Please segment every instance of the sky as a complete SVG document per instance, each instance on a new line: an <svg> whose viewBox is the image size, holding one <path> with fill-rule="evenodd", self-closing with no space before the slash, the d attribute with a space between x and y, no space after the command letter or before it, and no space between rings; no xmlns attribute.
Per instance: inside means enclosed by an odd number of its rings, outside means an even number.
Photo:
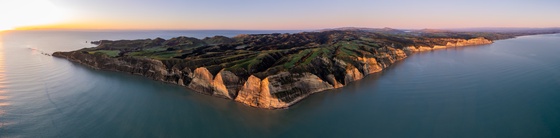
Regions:
<svg viewBox="0 0 560 138"><path fill-rule="evenodd" d="M406 29L418 29L429 28L433 29L454 28L501 27L532 27L536 28L553 27L560 27L560 1L556 0L0 0L0 30L13 29L85 29L154 30L182 30L186 29L209 30L229 29L234 30L295 30L318 29L345 27L358 27L379 28L386 27Z"/></svg>

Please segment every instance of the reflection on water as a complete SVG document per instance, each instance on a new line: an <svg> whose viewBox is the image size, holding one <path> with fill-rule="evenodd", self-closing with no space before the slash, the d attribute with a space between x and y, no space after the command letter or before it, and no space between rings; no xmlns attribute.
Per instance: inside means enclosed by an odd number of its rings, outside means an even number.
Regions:
<svg viewBox="0 0 560 138"><path fill-rule="evenodd" d="M5 110L10 104L8 101L8 96L4 95L6 94L5 88L7 87L5 86L4 86L6 78L5 72L5 65L4 61L5 59L4 52L4 48L3 44L2 37L0 37L0 129L3 128L5 122L2 120L1 119L4 115L6 111Z"/></svg>
<svg viewBox="0 0 560 138"><path fill-rule="evenodd" d="M123 73L96 70L74 63L42 54L57 51L68 51L92 46L84 41L106 39L154 38L160 36L158 32L13 32L2 36L4 41L0 41L0 137L458 137L560 137L560 107L560 84L560 58L557 53L560 49L560 37L552 35L545 35L498 41L491 45L442 50L415 54L383 71L341 88L315 94L286 110L265 110L253 108L228 100L192 92L185 88ZM179 34L166 34L173 37ZM216 35L212 33L199 36Z"/></svg>

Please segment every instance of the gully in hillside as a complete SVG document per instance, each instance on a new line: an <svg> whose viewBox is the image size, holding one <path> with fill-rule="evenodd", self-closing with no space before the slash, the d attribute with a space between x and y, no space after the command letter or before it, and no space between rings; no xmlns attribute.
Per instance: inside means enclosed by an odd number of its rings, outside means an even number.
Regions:
<svg viewBox="0 0 560 138"><path fill-rule="evenodd" d="M395 62L407 58L407 53L440 49L452 47L489 44L494 40L510 38L529 33L476 33L404 31L382 29L384 30L330 30L318 32L305 32L293 34L275 34L241 35L231 38L221 36L209 37L202 39L186 37L178 37L167 40L159 38L153 39L108 41L104 40L91 42L99 46L68 52L55 52L53 56L64 58L97 69L117 71L140 75L156 80L184 86L198 92L229 99L255 107L271 109L285 108L314 93L330 89L342 87L367 75L381 71Z"/></svg>

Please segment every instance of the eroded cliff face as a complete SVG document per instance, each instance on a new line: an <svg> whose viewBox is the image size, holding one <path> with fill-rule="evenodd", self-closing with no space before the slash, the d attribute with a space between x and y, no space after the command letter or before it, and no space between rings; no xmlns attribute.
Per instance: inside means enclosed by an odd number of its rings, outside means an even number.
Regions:
<svg viewBox="0 0 560 138"><path fill-rule="evenodd" d="M236 101L255 107L273 109L282 108L286 108L313 93L335 88L333 86L319 78L319 77L310 73L294 74L287 72L282 72L276 75L269 76L262 80L254 76L250 76L241 89L238 94Z"/></svg>
<svg viewBox="0 0 560 138"><path fill-rule="evenodd" d="M376 57L380 62L379 63L382 68L385 68L391 65L397 61L401 60L407 57L407 55L404 51L400 49L392 48L386 47L388 48L384 48L381 53L378 53Z"/></svg>
<svg viewBox="0 0 560 138"><path fill-rule="evenodd" d="M257 107L258 107L261 102L260 100L261 96L262 88L262 80L253 75L251 75L247 80L243 86L238 93L238 95L235 99L235 101L243 103L250 106Z"/></svg>
<svg viewBox="0 0 560 138"><path fill-rule="evenodd" d="M192 78L192 80L188 87L196 91L205 93L209 94L213 94L214 87L213 86L213 76L207 69L203 67L198 67L200 68L195 69L193 73L191 74L190 78Z"/></svg>
<svg viewBox="0 0 560 138"><path fill-rule="evenodd" d="M201 93L234 100L247 105L260 108L273 109L287 108L308 96L314 93L336 88L342 87L346 84L359 80L370 74L382 71L383 68L388 66L399 60L403 59L407 56L402 50L393 48L385 48L375 57L355 57L354 61L362 66L358 67L335 58L331 60L322 58L317 59L336 68L341 68L343 76L342 82L332 74L328 74L324 79L310 72L298 73L280 72L274 75L267 76L262 79L252 75L247 78L243 78L230 71L223 69L218 72L215 76L205 67L199 67L193 70L186 68L168 67L158 60L128 57L112 58L105 55L97 54L89 54L81 52L55 52L53 56L65 58L91 67L97 69L110 70L130 73L147 77L156 80L181 85Z"/></svg>
<svg viewBox="0 0 560 138"><path fill-rule="evenodd" d="M448 42L446 46L448 47L453 46L469 46L476 45L489 44L493 42L489 40L484 38L478 37L480 38L475 38L466 40L464 39L460 39L455 42Z"/></svg>
<svg viewBox="0 0 560 138"><path fill-rule="evenodd" d="M242 87L244 84L244 80L240 78L233 73L229 71L223 70L221 70L216 76L213 81L214 91L214 95L225 97L229 99L233 99L237 96L238 92Z"/></svg>
<svg viewBox="0 0 560 138"><path fill-rule="evenodd" d="M364 76L357 68L351 65L348 65L346 69L346 73L344 81L346 85L347 83L348 85L348 83L362 79Z"/></svg>
<svg viewBox="0 0 560 138"><path fill-rule="evenodd" d="M379 65L376 59L372 57L369 58L365 57L357 57L359 61L363 64L364 72L364 74L370 74L382 71L383 68Z"/></svg>
<svg viewBox="0 0 560 138"><path fill-rule="evenodd" d="M268 108L284 108L295 103L311 94L330 89L334 87L317 76L313 74L309 73L305 73L297 74L286 72L282 72L276 75L269 76L263 80L263 91L265 96L269 94L272 98L266 100L263 107ZM275 98L276 99L282 102L276 102Z"/></svg>
<svg viewBox="0 0 560 138"><path fill-rule="evenodd" d="M122 57L124 58L111 58L105 55L95 54L89 54L81 52L76 51L72 52L54 52L52 56L65 58L71 61L83 64L93 68L98 69L117 71L125 72L133 74L140 75L156 80L161 81L169 81L177 79L174 73L169 73L161 61L152 59L142 58Z"/></svg>
<svg viewBox="0 0 560 138"><path fill-rule="evenodd" d="M53 56L62 58L98 69L117 71L144 76L156 80L180 85L201 93L233 100L254 107L272 109L286 108L314 93L336 88L340 88L352 82L360 80L370 74L378 72L407 57L407 52L429 51L439 49L461 46L489 44L493 42L484 38L464 39L441 38L436 40L442 45L397 47L391 46L360 46L364 43L356 43L357 47L344 46L351 43L341 43L341 47L335 43L336 39L323 39L316 38L316 42L323 41L327 42L331 47L322 49L310 50L308 53L288 50L284 53L265 52L255 55L255 60L244 60L244 58L250 57L250 53L241 53L248 56L235 56L227 59L233 61L248 61L247 68L233 68L237 66L227 62L218 64L213 60L193 60L187 63L170 63L174 61L163 62L159 60L130 56L112 57L102 54L92 54L85 51L61 52L55 52ZM300 55L295 57L308 59L297 62L282 61L282 58L290 54ZM205 41L216 43L227 40L218 39L214 40L209 39ZM228 46L219 47L213 46L208 48L212 50L223 48ZM294 36L282 35L278 37L287 39ZM281 68L289 65L298 66L298 68ZM194 54L194 49L191 56L208 56ZM263 42L259 39L255 38L257 42ZM229 43L235 41L227 39ZM269 41L276 42L275 38ZM208 52L203 49L201 53ZM356 54L346 54L352 52ZM276 65L281 63L286 65ZM256 46L255 48L264 48Z"/></svg>
<svg viewBox="0 0 560 138"><path fill-rule="evenodd" d="M345 85L337 81L334 75L333 74L329 74L326 79L327 79L326 81L330 84L332 84L333 88L340 88L344 86Z"/></svg>
<svg viewBox="0 0 560 138"><path fill-rule="evenodd" d="M494 43L492 41L481 37L466 40L468 39L449 39L449 38L441 40L442 41L447 41L445 45L424 46L409 46L402 48L406 51L413 52L432 51L433 50L444 49L452 47L470 46L477 45L482 45Z"/></svg>

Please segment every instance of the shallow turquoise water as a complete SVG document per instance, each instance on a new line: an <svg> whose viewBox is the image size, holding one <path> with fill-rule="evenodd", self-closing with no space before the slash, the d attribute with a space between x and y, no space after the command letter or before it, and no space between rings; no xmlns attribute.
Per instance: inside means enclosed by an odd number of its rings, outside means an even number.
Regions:
<svg viewBox="0 0 560 138"><path fill-rule="evenodd" d="M60 59L40 54L90 47L85 41L104 39L124 39L161 37L167 38L180 35L203 37L217 34L232 36L242 33L267 33L271 32L201 31L165 31L117 32L42 31L38 32L7 32L0 37L0 137L202 137L348 137L556 137L560 137L560 53L560 34L528 36L498 41L493 44L435 51L415 54L381 73L375 74L343 88L316 94L286 110L265 110L253 108L231 101L195 93L184 88L154 81L137 76L120 73L94 70Z"/></svg>

